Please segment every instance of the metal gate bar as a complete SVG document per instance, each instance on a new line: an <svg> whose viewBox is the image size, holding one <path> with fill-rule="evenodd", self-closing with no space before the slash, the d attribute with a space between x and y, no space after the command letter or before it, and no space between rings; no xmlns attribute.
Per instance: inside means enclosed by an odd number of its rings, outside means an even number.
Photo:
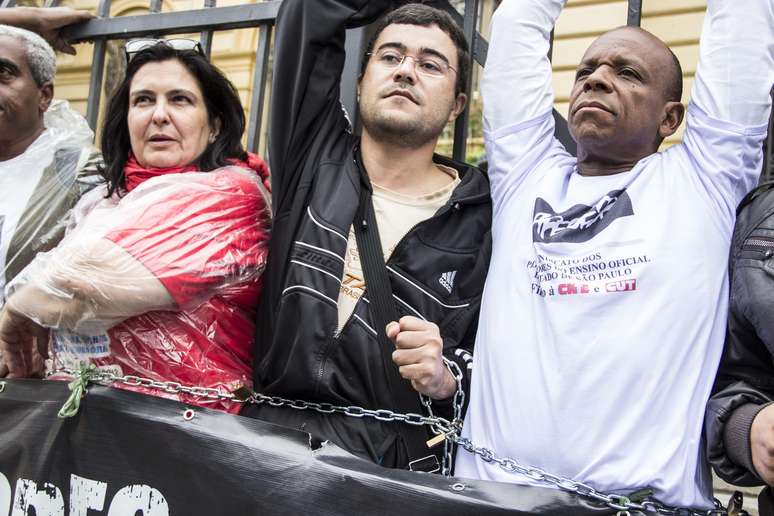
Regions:
<svg viewBox="0 0 774 516"><path fill-rule="evenodd" d="M209 57L211 54L213 35L213 30L206 30L201 32L200 39L200 44L205 54ZM205 9L212 8L216 6L216 0L205 0L204 5Z"/></svg>
<svg viewBox="0 0 774 516"><path fill-rule="evenodd" d="M177 12L159 12L163 0L149 0L152 14L109 18L111 0L101 0L98 7L98 18L65 31L65 36L76 42L95 41L86 118L92 128L96 127L103 83L107 40L197 32L201 32L201 45L206 54L210 55L214 31L255 27L260 28L257 47L248 125L247 147L253 151L259 149L267 83L272 30L281 0L275 0L243 5L216 7L216 0L204 0L204 8ZM447 0L439 0L434 4L448 12L462 27L471 49L471 78L475 63L484 66L488 49L488 42L477 30L480 0L466 0L464 14L460 14ZM469 122L469 111L467 107L455 123L453 158L464 160ZM348 61L342 80L342 94L349 91L359 75L359 55ZM643 0L627 0L627 26L641 26ZM555 112L557 138L574 154L575 144L571 138L564 118ZM770 130L767 142L766 159L762 179L774 176L774 137ZM355 99L343 99L354 119L357 120ZM348 50L361 48L365 33L361 31L355 36L360 44L348 46ZM14 6L17 0L0 0L0 8ZM44 0L47 7L57 5L59 0ZM465 88L470 100L471 79Z"/></svg>
<svg viewBox="0 0 774 516"><path fill-rule="evenodd" d="M202 32L202 47L208 55L211 51L212 35L215 31L256 27L260 28L250 105L247 142L249 150L256 151L260 145L261 129L265 99L272 28L281 2L277 0L237 6L215 7L217 0L205 0L205 8L178 12L160 12L161 0L150 0L150 15L140 15L109 18L110 0L101 0L98 10L99 19L92 20L66 32L65 36L76 42L95 40L93 63L87 107L87 120L92 128L96 128L104 71L104 60L107 40L196 32ZM451 13L457 22L461 24L471 47L472 63L484 65L488 44L476 29L478 16L479 0L467 0L463 17L445 0L440 3L440 7ZM469 114L467 110L459 117L455 127L454 154L458 159L464 159ZM346 68L341 82L349 86L341 89L349 91L359 75L359 56L353 56ZM346 102L354 119L357 119L354 102ZM469 96L471 84L469 79L466 89ZM364 38L362 32L352 37Z"/></svg>
<svg viewBox="0 0 774 516"><path fill-rule="evenodd" d="M65 36L76 42L103 39L126 39L144 36L154 33L173 34L257 27L266 23L273 24L281 1L276 0L262 3L222 7L218 7L145 15L125 16L110 18L105 13L102 18L88 21L65 32Z"/></svg>
<svg viewBox="0 0 774 516"><path fill-rule="evenodd" d="M261 129L263 116L263 109L266 89L271 37L273 26L267 24L260 27L259 32L258 43L255 56L255 63L253 79L253 89L251 97L250 112L250 119L248 123L248 129L247 146L249 151L254 152L258 151L260 144Z"/></svg>
<svg viewBox="0 0 774 516"><path fill-rule="evenodd" d="M477 26L479 7L479 0L466 0L463 22L463 30L467 41L471 50L471 62L469 67L469 71L464 89L468 96L468 102L463 111L457 118L455 122L454 132L453 159L460 161L465 161L468 133L470 105L472 98L472 84L473 68L476 61L472 50L475 43L475 38L477 31Z"/></svg>
<svg viewBox="0 0 774 516"><path fill-rule="evenodd" d="M628 26L633 26L637 27L641 26L642 10L642 0L628 0L627 23Z"/></svg>
<svg viewBox="0 0 774 516"><path fill-rule="evenodd" d="M107 43L107 39L99 39L95 41L93 49L92 66L89 84L89 91L87 105L87 112L86 119L90 127L96 132L96 126L99 113L99 108L102 90L104 71L105 58ZM97 15L101 17L107 18L110 12L111 0L100 0Z"/></svg>

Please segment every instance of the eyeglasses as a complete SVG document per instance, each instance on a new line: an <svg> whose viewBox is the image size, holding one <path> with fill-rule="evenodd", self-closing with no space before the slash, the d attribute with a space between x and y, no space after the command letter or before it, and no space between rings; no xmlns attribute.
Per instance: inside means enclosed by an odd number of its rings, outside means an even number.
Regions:
<svg viewBox="0 0 774 516"><path fill-rule="evenodd" d="M124 47L127 62L130 62L136 54L157 45L165 45L177 51L194 51L205 57L204 52L199 42L194 40L181 38L165 39L143 38L128 41Z"/></svg>
<svg viewBox="0 0 774 516"><path fill-rule="evenodd" d="M446 75L450 69L456 73L458 71L450 66L447 61L440 57L432 54L424 55L420 57L404 54L397 50L392 48L387 48L374 52L365 54L375 59L377 64L387 69L395 69L402 65L406 58L411 58L414 62L414 67L417 72L422 75L432 77L441 77Z"/></svg>

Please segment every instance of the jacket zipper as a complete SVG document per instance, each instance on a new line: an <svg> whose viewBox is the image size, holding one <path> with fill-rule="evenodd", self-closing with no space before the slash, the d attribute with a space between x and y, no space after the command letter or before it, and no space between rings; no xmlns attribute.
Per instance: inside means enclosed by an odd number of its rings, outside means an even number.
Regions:
<svg viewBox="0 0 774 516"><path fill-rule="evenodd" d="M774 238L762 237L751 237L744 241L742 248L744 250L750 249L754 250L763 251L770 251L774 252Z"/></svg>

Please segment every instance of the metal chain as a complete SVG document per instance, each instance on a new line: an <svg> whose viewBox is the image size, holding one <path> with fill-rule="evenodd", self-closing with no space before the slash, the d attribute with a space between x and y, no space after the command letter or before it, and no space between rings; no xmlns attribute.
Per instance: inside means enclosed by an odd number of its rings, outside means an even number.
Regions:
<svg viewBox="0 0 774 516"><path fill-rule="evenodd" d="M605 494L584 483L549 473L537 467L524 466L514 459L499 457L489 448L477 446L467 438L454 434L449 438L467 451L478 456L487 463L495 464L509 473L517 473L525 476L532 480L553 485L565 491L577 494L603 503L609 507L621 511L654 511L660 514L676 516L696 516L727 515L727 511L715 500L716 509L706 510L699 510L669 507L651 498L637 503L622 495Z"/></svg>
<svg viewBox="0 0 774 516"><path fill-rule="evenodd" d="M507 472L521 474L532 480L553 486L563 491L575 494L601 503L610 508L625 514L629 511L651 512L671 516L727 516L728 512L715 500L715 509L700 510L670 507L652 498L647 498L638 502L621 495L603 493L584 483L549 473L540 468L522 465L516 459L499 457L492 449L475 445L471 440L460 435L462 424L461 414L465 395L462 386L462 372L456 363L445 360L445 364L454 377L457 385L453 403L453 421L432 414L432 400L420 395L421 404L428 410L429 415L413 413L399 413L386 409L369 409L357 406L339 406L331 404L288 399L276 396L269 396L252 391L249 397L242 397L213 388L189 386L176 382L157 381L132 375L121 376L105 371L96 371L90 381L97 383L118 383L129 386L155 389L172 394L186 394L213 400L223 400L239 403L267 404L276 407L287 407L298 410L311 410L325 414L336 413L358 418L368 417L385 422L397 421L417 426L428 425L433 433L445 436L445 448L443 470L445 477L450 475L452 445L457 444L463 449L478 456L487 463L495 464ZM80 372L67 369L57 369L46 376L61 374L77 376Z"/></svg>
<svg viewBox="0 0 774 516"><path fill-rule="evenodd" d="M450 423L452 427L452 433L460 433L462 426L462 409L464 405L465 395L462 383L464 377L460 368L456 363L443 357L444 364L454 379L456 387L452 404L453 410L453 417ZM453 461L453 443L449 438L447 433L444 433L444 449L441 473L446 477L450 477ZM431 398L422 394L419 394L420 401L427 411L430 417L434 417ZM434 427L430 429L437 435L441 435L441 432Z"/></svg>

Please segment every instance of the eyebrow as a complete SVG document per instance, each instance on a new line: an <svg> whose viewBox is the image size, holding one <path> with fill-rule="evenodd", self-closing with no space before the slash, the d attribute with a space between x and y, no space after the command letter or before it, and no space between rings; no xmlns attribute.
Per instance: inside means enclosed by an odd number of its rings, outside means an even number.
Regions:
<svg viewBox="0 0 774 516"><path fill-rule="evenodd" d="M631 56L621 55L617 55L612 58L613 64L617 66L626 65L636 66L640 70L647 73L646 67L644 62ZM584 66L596 66L599 62L601 58L595 57L594 57L580 61L579 67Z"/></svg>
<svg viewBox="0 0 774 516"><path fill-rule="evenodd" d="M432 55L441 59L447 64L450 64L449 60L444 54L439 51L429 47L423 47L419 49L418 55ZM378 47L377 51L386 48L394 48L399 50L404 53L407 49L406 45L398 42L385 42Z"/></svg>
<svg viewBox="0 0 774 516"><path fill-rule="evenodd" d="M195 93L189 90L183 89L174 89L164 93L164 95L168 96L172 96L182 94L186 94L198 99L198 97ZM148 95L155 96L158 94L156 92L148 89L143 89L130 92L130 97L134 97L140 95Z"/></svg>
<svg viewBox="0 0 774 516"><path fill-rule="evenodd" d="M175 89L166 93L167 96L172 96L181 94L185 94L194 97L194 98L198 98L198 97L193 91L185 89Z"/></svg>

